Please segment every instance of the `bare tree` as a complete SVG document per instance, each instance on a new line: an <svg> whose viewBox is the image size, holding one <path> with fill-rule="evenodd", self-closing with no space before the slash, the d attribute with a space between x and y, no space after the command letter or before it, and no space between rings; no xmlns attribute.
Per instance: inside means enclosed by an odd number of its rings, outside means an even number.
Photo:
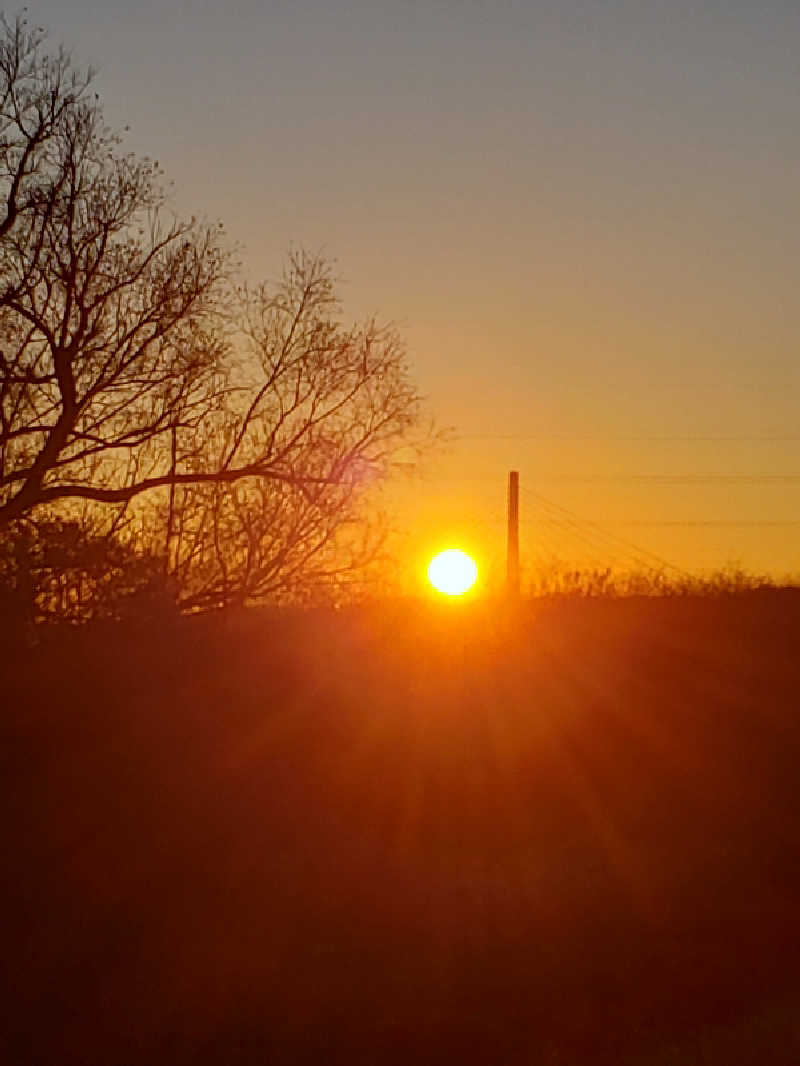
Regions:
<svg viewBox="0 0 800 1066"><path fill-rule="evenodd" d="M350 328L342 323L328 263L303 253L292 255L279 286L236 289L220 228L170 215L158 164L123 152L119 138L105 127L99 99L91 90L92 72L77 72L68 53L47 51L44 32L0 17L0 531L36 514L51 520L88 503L111 510L111 527L130 505L163 512L158 533L165 570L180 579L186 606L202 606L267 595L291 575L336 574L347 542L353 567L357 537L347 535L367 487L386 473L397 448L407 442L419 416L418 394L409 381L403 348L394 330L373 322Z"/></svg>
<svg viewBox="0 0 800 1066"><path fill-rule="evenodd" d="M381 549L383 528L376 511L366 514L375 487L383 482L402 453L413 460L417 449L432 439L424 433L415 438L420 421L420 400L408 377L404 347L394 328L371 321L354 327L342 323L331 267L325 260L301 252L291 255L279 284L240 292L238 351L241 356L238 373L232 373L230 399L205 447L215 453L202 459L223 470L260 465L282 472L280 477L257 476L228 485L223 482L184 486L171 499L168 519L170 571L179 585L183 607L214 607L225 603L305 597L349 583Z"/></svg>
<svg viewBox="0 0 800 1066"><path fill-rule="evenodd" d="M193 427L220 404L222 345L215 322L227 262L216 229L167 217L158 164L121 153L118 139L104 127L99 103L88 91L91 74L76 75L66 53L46 54L42 35L19 18L13 25L3 22L0 46L0 199L6 210L0 225L0 528L40 506L74 498L121 503L170 477L163 442L173 428Z"/></svg>

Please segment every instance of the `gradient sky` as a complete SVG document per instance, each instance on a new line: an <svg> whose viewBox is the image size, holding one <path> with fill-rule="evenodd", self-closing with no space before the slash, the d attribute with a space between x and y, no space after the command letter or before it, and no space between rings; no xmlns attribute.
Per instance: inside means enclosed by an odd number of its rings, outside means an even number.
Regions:
<svg viewBox="0 0 800 1066"><path fill-rule="evenodd" d="M174 184L179 209L223 219L253 275L273 277L290 242L337 257L350 313L377 312L401 325L412 355L414 373L440 424L454 426L463 437L431 468L423 483L398 493L411 556L457 540L488 558L502 558L505 474L512 465L522 472L522 555L530 565L555 553L567 561L625 562L627 548L571 525L557 504L682 567L709 568L736 561L751 569L800 572L800 312L796 294L800 254L800 7L795 0L551 0L227 0L31 0L30 16L99 70L97 84L112 125L130 125L129 146L158 158Z"/></svg>

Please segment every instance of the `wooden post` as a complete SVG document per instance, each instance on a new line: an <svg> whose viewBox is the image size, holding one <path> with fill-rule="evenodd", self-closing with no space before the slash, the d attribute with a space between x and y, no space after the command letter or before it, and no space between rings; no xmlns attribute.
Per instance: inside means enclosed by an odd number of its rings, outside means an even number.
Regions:
<svg viewBox="0 0 800 1066"><path fill-rule="evenodd" d="M511 471L509 475L508 502L507 566L507 591L509 596L514 597L519 596L520 586L519 559L519 472Z"/></svg>

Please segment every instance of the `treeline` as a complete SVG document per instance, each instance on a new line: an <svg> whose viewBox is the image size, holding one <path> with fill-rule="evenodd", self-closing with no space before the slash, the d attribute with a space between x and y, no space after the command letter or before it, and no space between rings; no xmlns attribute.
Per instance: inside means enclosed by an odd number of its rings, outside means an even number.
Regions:
<svg viewBox="0 0 800 1066"><path fill-rule="evenodd" d="M132 522L110 530L89 522L53 517L20 520L6 529L0 541L0 628L29 642L40 628L97 623L159 621L208 608L252 606L237 580L216 589L213 599L194 598L190 581L191 567L182 572L165 552L163 542ZM607 569L558 566L532 573L524 583L524 594L519 605L574 600L641 598L718 598L797 592L797 585L731 567L705 575L646 571L624 572ZM376 545L362 541L363 563L347 567L338 575L307 569L304 575L281 569L282 560L273 559L277 578L270 602L283 606L344 606L366 601L376 604L393 600L398 607L415 601L394 597L387 581L387 569L374 554L372 572L365 569L366 556ZM492 610L499 597L488 594L485 607Z"/></svg>

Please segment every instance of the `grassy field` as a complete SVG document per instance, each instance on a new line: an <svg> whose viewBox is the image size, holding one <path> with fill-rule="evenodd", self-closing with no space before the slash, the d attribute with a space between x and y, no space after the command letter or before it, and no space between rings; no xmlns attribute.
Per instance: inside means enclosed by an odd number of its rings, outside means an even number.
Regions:
<svg viewBox="0 0 800 1066"><path fill-rule="evenodd" d="M800 1057L800 593L774 591L719 598L585 600L532 603L511 614L474 604L308 613L252 612L233 618L191 619L148 629L70 633L6 656L0 668L3 855L4 1062L49 1064L472 1063L626 1066L796 1064Z"/></svg>

